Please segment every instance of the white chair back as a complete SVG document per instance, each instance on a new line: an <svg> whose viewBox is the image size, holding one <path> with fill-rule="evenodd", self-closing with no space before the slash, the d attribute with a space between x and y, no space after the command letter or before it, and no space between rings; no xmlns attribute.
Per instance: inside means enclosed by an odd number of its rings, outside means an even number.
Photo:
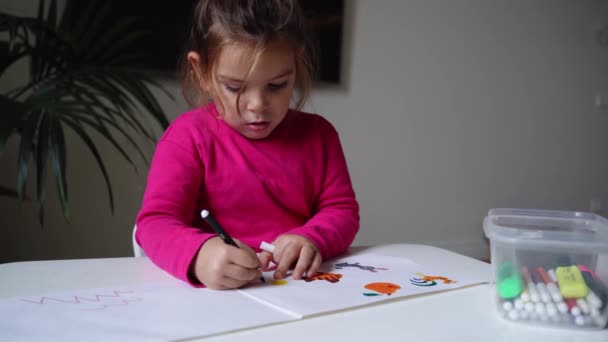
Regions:
<svg viewBox="0 0 608 342"><path fill-rule="evenodd" d="M136 240L136 235L137 227L135 224L133 229L132 236L132 241L134 256L137 257L146 257L146 255L143 249L139 245Z"/></svg>

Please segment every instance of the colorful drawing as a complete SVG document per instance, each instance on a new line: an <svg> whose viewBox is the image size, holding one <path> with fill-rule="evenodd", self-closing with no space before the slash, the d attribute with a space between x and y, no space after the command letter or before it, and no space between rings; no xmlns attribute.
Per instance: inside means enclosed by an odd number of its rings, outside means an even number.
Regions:
<svg viewBox="0 0 608 342"><path fill-rule="evenodd" d="M410 279L410 283L417 286L433 286L437 285L437 281L441 281L445 284L449 284L457 282L446 277L440 276L433 276L425 275L421 273L416 273L416 275L421 276L418 278L412 278Z"/></svg>
<svg viewBox="0 0 608 342"><path fill-rule="evenodd" d="M96 310L105 309L114 306L123 306L133 302L139 302L143 300L141 297L130 296L127 298L121 296L121 294L130 294L134 291L125 291L115 290L110 294L97 294L92 297L78 296L72 296L66 299L63 298L43 296L36 300L28 299L21 299L21 301L41 305L55 303L72 305L74 304L85 305L79 309L86 310Z"/></svg>
<svg viewBox="0 0 608 342"><path fill-rule="evenodd" d="M380 282L376 283L371 283L364 286L367 289L378 292L379 293L362 293L366 296L377 296L381 294L390 295L394 293L401 288L400 286L392 283L383 282Z"/></svg>
<svg viewBox="0 0 608 342"><path fill-rule="evenodd" d="M325 280L332 283L337 283L342 278L342 274L333 273L329 273L317 272L314 276L310 277L304 277L303 279L307 282L309 282L317 280Z"/></svg>
<svg viewBox="0 0 608 342"><path fill-rule="evenodd" d="M283 285L287 285L288 283L288 281L283 279L278 279L280 280L270 280L268 283L272 285L282 286Z"/></svg>
<svg viewBox="0 0 608 342"><path fill-rule="evenodd" d="M386 268L380 268L372 266L364 266L359 264L359 262L358 262L351 264L347 263L349 262L345 262L341 263L338 263L333 266L337 269L341 269L347 267L354 267L358 268L362 270L367 270L371 272L377 272L377 270L389 270Z"/></svg>

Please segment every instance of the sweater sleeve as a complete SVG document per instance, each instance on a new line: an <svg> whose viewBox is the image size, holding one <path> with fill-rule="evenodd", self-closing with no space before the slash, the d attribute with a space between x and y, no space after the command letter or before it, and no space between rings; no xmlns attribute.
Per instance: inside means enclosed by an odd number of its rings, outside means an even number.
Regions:
<svg viewBox="0 0 608 342"><path fill-rule="evenodd" d="M312 241L318 248L324 259L330 258L345 252L353 241L359 229L359 208L348 171L346 162L337 131L327 120L321 119L321 130L324 148L324 162L325 169L319 173L323 175L321 191L313 208L313 215L303 226L291 230L290 233L302 235Z"/></svg>
<svg viewBox="0 0 608 342"><path fill-rule="evenodd" d="M157 145L149 173L141 210L136 219L137 228L136 239L151 261L172 275L193 285L201 285L198 281L190 275L189 271L192 263L203 243L214 235L193 227L200 189L203 183L204 173L204 167L192 142L184 141L183 135L173 132L175 137L182 137L178 140L171 140L166 137L172 133L169 130Z"/></svg>

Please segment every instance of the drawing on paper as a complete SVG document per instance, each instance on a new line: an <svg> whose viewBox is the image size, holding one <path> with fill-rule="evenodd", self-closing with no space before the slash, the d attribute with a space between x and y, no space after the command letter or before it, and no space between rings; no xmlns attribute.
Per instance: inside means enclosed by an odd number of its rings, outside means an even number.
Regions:
<svg viewBox="0 0 608 342"><path fill-rule="evenodd" d="M318 280L325 280L331 283L337 283L342 278L342 274L334 273L329 273L317 272L316 274L311 277L303 277L302 279L306 281L306 282L310 282Z"/></svg>
<svg viewBox="0 0 608 342"><path fill-rule="evenodd" d="M377 296L382 294L386 295L390 295L394 293L401 288L399 285L391 283L385 282L379 282L377 283L371 283L364 286L364 288L368 289L369 290L375 291L378 293L362 293L366 296Z"/></svg>
<svg viewBox="0 0 608 342"><path fill-rule="evenodd" d="M38 299L20 299L21 301L34 304L43 305L47 304L74 305L79 305L83 307L77 308L85 311L106 309L110 307L119 306L124 306L134 302L139 302L143 300L143 298L129 295L135 291L118 290L114 290L107 294L96 294L92 297L84 296L72 296L65 298L43 296ZM128 297L120 296L125 294L129 294Z"/></svg>
<svg viewBox="0 0 608 342"><path fill-rule="evenodd" d="M376 273L379 270L389 270L386 268L382 268L371 266L364 266L357 262L350 264L347 262L343 262L334 265L335 269L342 269L347 267L351 267L358 268L362 270L365 270Z"/></svg>
<svg viewBox="0 0 608 342"><path fill-rule="evenodd" d="M457 282L446 277L440 276L433 276L427 275L420 273L415 273L420 277L416 278L412 278L410 279L410 283L417 286L436 286L439 280L445 284L449 284Z"/></svg>
<svg viewBox="0 0 608 342"><path fill-rule="evenodd" d="M288 281L284 279L280 279L276 280L272 279L274 280L270 280L268 283L272 285L282 286L283 285L287 285L288 283Z"/></svg>

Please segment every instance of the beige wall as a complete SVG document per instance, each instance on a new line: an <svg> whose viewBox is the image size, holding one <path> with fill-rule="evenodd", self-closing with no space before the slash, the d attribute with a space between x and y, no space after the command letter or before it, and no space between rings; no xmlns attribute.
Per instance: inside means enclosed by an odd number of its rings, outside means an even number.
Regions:
<svg viewBox="0 0 608 342"><path fill-rule="evenodd" d="M525 0L509 1L465 0L346 1L347 11L344 70L346 83L338 88L323 87L315 91L307 109L324 114L339 130L361 206L361 230L355 244L406 242L433 244L481 258L488 252L480 224L485 213L492 207L513 207L588 210L591 198L608 205L608 160L604 158L608 144L608 110L593 107L596 93L608 98L608 48L600 48L594 41L596 31L608 22L608 3L600 0ZM100 172L81 144L70 139L69 156L70 198L73 222L65 225L60 216L53 182L49 188L47 224L42 230L36 223L35 206L27 203L22 210L13 200L0 198L0 225L3 230L0 242L0 261L117 256L130 255L130 233L145 185L145 171L136 176L109 146L102 145L115 189L116 213L111 217ZM0 161L0 185L15 184L15 141L11 141ZM187 108L181 99L176 103L160 98L171 119ZM166 82L169 89L180 99L176 82Z"/></svg>

